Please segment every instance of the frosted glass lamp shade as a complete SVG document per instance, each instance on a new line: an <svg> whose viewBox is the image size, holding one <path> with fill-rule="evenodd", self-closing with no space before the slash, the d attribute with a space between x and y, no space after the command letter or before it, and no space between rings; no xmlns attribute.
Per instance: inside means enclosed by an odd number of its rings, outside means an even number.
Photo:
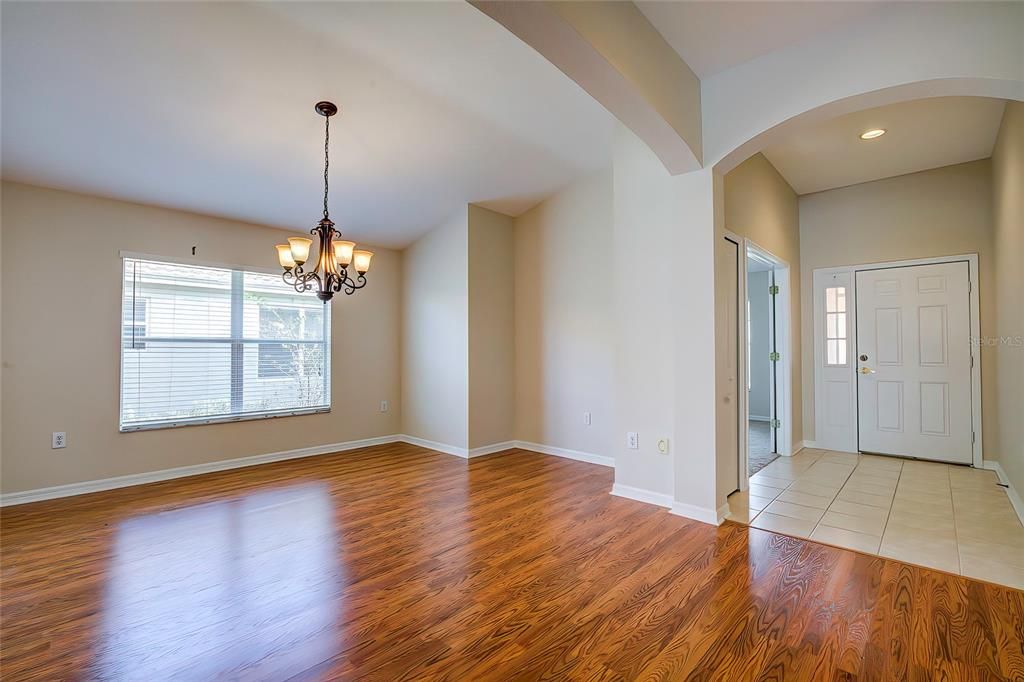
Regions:
<svg viewBox="0 0 1024 682"><path fill-rule="evenodd" d="M290 245L276 245L276 247L278 254L279 263L283 268L288 269L294 268L296 264L292 256Z"/></svg>
<svg viewBox="0 0 1024 682"><path fill-rule="evenodd" d="M308 260L312 240L307 238L297 237L290 237L288 240L290 247L290 251L293 259L296 264L301 265Z"/></svg>
<svg viewBox="0 0 1024 682"><path fill-rule="evenodd" d="M348 266L352 261L355 243L350 241L335 241L333 244L335 259L339 266Z"/></svg>
<svg viewBox="0 0 1024 682"><path fill-rule="evenodd" d="M364 274L369 270L371 261L373 254L372 252L361 250L357 250L353 252L353 260L355 268L359 274Z"/></svg>

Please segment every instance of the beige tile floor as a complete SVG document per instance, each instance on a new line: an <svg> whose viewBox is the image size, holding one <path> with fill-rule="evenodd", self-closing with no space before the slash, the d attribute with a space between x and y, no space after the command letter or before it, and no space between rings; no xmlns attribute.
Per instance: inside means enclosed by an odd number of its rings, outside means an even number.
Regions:
<svg viewBox="0 0 1024 682"><path fill-rule="evenodd" d="M1018 588L1024 590L1024 529L994 471L888 457L805 449L793 457L781 457L750 478L749 492L736 493L729 498L731 519L755 527L870 553Z"/></svg>

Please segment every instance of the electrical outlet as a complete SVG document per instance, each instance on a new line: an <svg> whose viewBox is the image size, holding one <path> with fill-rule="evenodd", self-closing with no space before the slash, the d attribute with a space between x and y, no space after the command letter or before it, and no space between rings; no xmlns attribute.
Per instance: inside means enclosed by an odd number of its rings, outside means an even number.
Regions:
<svg viewBox="0 0 1024 682"><path fill-rule="evenodd" d="M60 449L66 447L66 432L52 432L52 440L51 445L52 449Z"/></svg>
<svg viewBox="0 0 1024 682"><path fill-rule="evenodd" d="M627 447L630 449L638 449L639 446L638 441L638 432L627 432Z"/></svg>
<svg viewBox="0 0 1024 682"><path fill-rule="evenodd" d="M592 422L591 412L587 411L588 412L584 412L583 417L584 424L589 426Z"/></svg>
<svg viewBox="0 0 1024 682"><path fill-rule="evenodd" d="M384 413L388 412L389 408L389 405L388 400L382 400L380 403L380 412Z"/></svg>
<svg viewBox="0 0 1024 682"><path fill-rule="evenodd" d="M666 437L658 440L657 444L657 448L660 454L668 454L669 450L669 441Z"/></svg>

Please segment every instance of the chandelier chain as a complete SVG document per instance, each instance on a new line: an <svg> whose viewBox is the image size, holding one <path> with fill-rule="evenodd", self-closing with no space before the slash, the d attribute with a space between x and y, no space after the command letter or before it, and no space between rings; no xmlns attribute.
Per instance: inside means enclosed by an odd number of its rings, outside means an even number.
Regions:
<svg viewBox="0 0 1024 682"><path fill-rule="evenodd" d="M325 142L324 149L325 155L324 178L324 189L323 212L324 219L327 219L329 215L328 210L328 191L329 187L328 180L329 158L329 124L330 118L328 115L325 119Z"/></svg>

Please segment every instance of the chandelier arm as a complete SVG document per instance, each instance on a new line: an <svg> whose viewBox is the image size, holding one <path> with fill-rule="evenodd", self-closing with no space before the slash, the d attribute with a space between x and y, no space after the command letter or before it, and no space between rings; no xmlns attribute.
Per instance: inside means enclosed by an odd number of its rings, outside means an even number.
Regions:
<svg viewBox="0 0 1024 682"><path fill-rule="evenodd" d="M299 273L293 286L297 292L305 292L313 289L312 281L317 281L319 285L320 278L316 272L310 272L308 273Z"/></svg>
<svg viewBox="0 0 1024 682"><path fill-rule="evenodd" d="M345 283L348 279L348 274L343 266L338 272L337 276L335 276L334 285L334 292L336 294L345 288Z"/></svg>
<svg viewBox="0 0 1024 682"><path fill-rule="evenodd" d="M358 290L366 286L367 282L365 274L360 273L354 281L350 277L346 277L347 281L345 291L346 295L352 295Z"/></svg>

